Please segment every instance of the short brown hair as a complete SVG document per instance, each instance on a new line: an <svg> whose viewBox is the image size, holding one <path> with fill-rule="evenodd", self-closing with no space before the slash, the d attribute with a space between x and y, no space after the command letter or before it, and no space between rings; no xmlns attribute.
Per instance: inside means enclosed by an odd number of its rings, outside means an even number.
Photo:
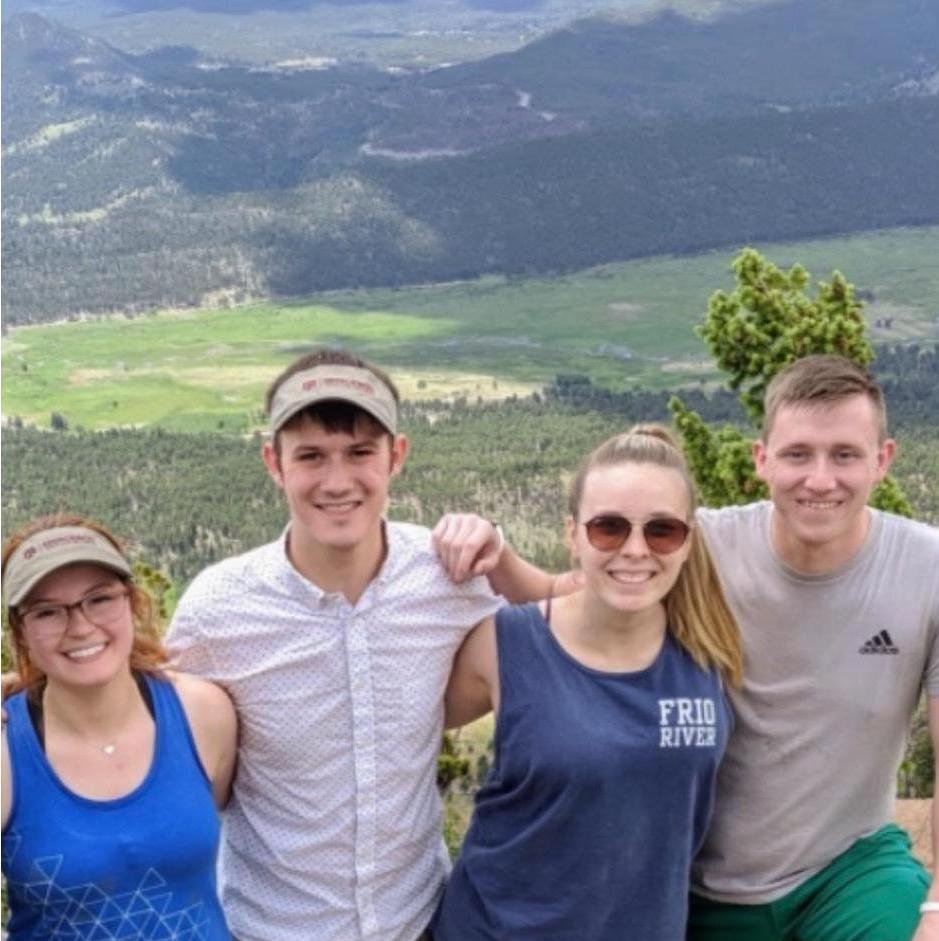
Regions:
<svg viewBox="0 0 939 941"><path fill-rule="evenodd" d="M743 676L743 653L738 627L726 599L707 545L698 527L692 524L690 552L677 580L665 599L668 629L701 668L713 667L721 671L730 683L739 686ZM625 464L646 464L676 471L684 482L688 497L690 523L698 503L695 486L681 449L668 429L657 424L641 424L604 442L584 460L572 482L569 493L569 511L574 520L578 520L586 479L594 469Z"/></svg>
<svg viewBox="0 0 939 941"><path fill-rule="evenodd" d="M128 589L134 628L134 637L130 657L131 670L145 673L160 674L169 659L161 639L161 628L157 606L148 593L131 579L122 577L115 572L115 577L121 579ZM5 574L9 558L25 540L42 531L68 526L80 527L94 531L104 537L126 558L126 551L120 541L102 524L76 514L60 513L35 519L18 530L5 542L2 553L2 570ZM45 684L45 676L31 661L23 633L23 623L17 607L8 609L8 619L13 647L15 653L18 681L10 685L4 694L9 695L26 687L32 696L40 694Z"/></svg>
<svg viewBox="0 0 939 941"><path fill-rule="evenodd" d="M764 418L762 428L762 439L766 441L780 409L787 406L823 406L842 401L856 395L865 395L871 403L877 423L879 442L887 438L886 408L882 389L867 369L853 360L837 355L810 355L797 360L779 372L768 385L764 402Z"/></svg>
<svg viewBox="0 0 939 941"><path fill-rule="evenodd" d="M392 379L383 369L343 349L319 346L295 360L278 375L268 387L265 398L265 413L269 415L275 395L282 384L295 374L323 365L334 365L356 367L369 371L390 391L396 404L400 405L400 394ZM362 421L386 434L387 430L369 413L353 404L340 401L330 401L314 404L300 411L292 420L304 416L320 423L328 432L352 434L357 424ZM279 455L279 430L274 436L273 443Z"/></svg>
<svg viewBox="0 0 939 941"><path fill-rule="evenodd" d="M876 380L862 365L844 356L818 355L801 357L775 375L765 391L762 437L764 441L768 438L780 409L788 405L800 405L809 407L829 405L857 395L865 395L870 403L877 421L877 435L879 442L887 438L887 409L883 392Z"/></svg>

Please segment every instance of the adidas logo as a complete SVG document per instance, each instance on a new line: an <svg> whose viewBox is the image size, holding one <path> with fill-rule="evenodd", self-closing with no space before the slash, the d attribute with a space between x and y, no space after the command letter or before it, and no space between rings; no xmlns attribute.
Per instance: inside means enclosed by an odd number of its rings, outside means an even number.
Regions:
<svg viewBox="0 0 939 941"><path fill-rule="evenodd" d="M886 630L882 630L881 632L870 639L859 649L859 653L864 654L899 654L899 649L895 645L890 635Z"/></svg>

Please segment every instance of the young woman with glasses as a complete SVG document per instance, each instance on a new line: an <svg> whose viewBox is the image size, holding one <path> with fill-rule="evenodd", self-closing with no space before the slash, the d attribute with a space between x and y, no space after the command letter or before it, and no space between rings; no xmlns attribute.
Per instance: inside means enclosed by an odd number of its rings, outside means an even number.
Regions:
<svg viewBox="0 0 939 941"><path fill-rule="evenodd" d="M738 634L702 537L693 526L696 493L682 456L666 430L655 426L639 426L604 443L585 460L571 486L566 540L584 578L581 591L540 604L505 608L471 634L457 656L447 698L449 725L461 725L492 709L496 715L494 765L479 795L464 846L432 927L435 941L684 941L691 860L704 835L712 807L715 778L732 723L721 680L740 682L743 661Z"/></svg>
<svg viewBox="0 0 939 941"><path fill-rule="evenodd" d="M167 671L155 608L149 596L133 581L131 567L117 540L104 527L77 516L62 515L37 520L11 537L3 550L3 588L18 675L17 690L6 702L2 757L3 874L6 878L11 915L8 927L9 939L72 938L192 939L226 941L230 937L216 895L215 864L219 835L217 808L227 800L235 762L236 724L233 706L223 690L197 678Z"/></svg>

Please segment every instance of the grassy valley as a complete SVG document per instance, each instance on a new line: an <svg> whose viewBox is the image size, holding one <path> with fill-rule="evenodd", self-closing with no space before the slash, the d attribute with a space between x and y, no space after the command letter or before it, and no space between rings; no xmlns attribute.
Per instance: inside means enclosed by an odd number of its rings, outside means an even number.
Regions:
<svg viewBox="0 0 939 941"><path fill-rule="evenodd" d="M285 363L316 342L348 345L392 369L409 399L492 399L538 391L561 373L579 373L610 389L674 387L713 379L713 370L692 327L702 320L712 290L731 287L730 253L717 251L683 258L655 258L605 266L557 278L504 279L494 277L465 282L392 290L331 292L302 301L248 305L222 310L168 311L11 329L3 346L3 415L46 428L54 411L72 427L158 426L171 430L248 432L264 424L259 409L267 383ZM843 239L758 245L778 265L802 262L819 281L839 267L868 300L866 312L874 341L892 343L936 339L939 298L939 272L933 262L939 249L939 227L875 232Z"/></svg>

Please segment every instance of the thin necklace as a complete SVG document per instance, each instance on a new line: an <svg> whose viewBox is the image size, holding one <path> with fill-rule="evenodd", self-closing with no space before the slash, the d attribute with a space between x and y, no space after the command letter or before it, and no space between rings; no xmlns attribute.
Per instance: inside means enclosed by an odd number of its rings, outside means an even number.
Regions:
<svg viewBox="0 0 939 941"><path fill-rule="evenodd" d="M86 739L82 739L90 747L98 750L108 757L112 756L116 753L118 745L116 740L112 740L103 744L94 744ZM44 745L45 720L47 713L44 702L40 702L39 707L39 718L42 729L41 739Z"/></svg>

